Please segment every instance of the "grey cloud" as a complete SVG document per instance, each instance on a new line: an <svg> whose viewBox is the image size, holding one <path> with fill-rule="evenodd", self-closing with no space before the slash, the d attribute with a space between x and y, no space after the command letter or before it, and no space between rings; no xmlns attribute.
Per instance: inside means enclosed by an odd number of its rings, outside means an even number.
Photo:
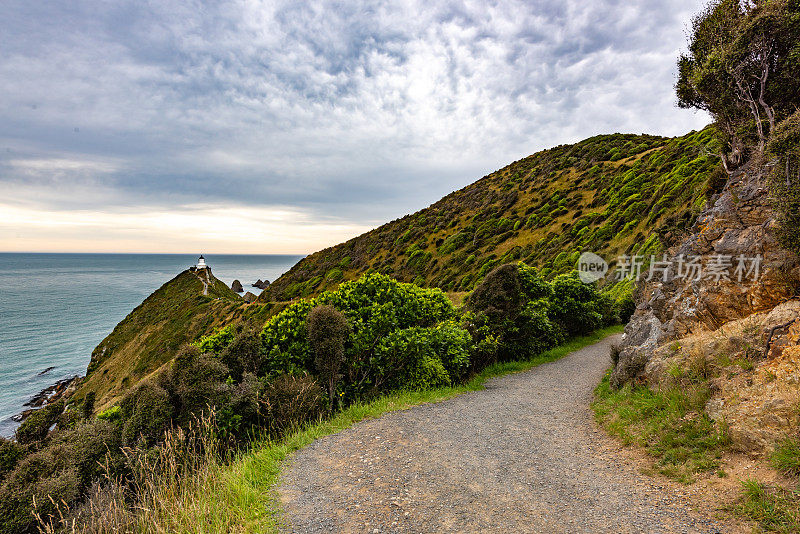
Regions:
<svg viewBox="0 0 800 534"><path fill-rule="evenodd" d="M98 183L119 193L115 201L122 207L208 200L242 204L295 206L312 210L318 217L344 217L355 223L376 222L417 209L497 168L534 151L604 132L644 132L673 135L704 125L708 118L674 108L672 91L675 57L690 15L702 5L697 1L511 2L274 2L247 0L224 2L32 2L11 0L0 23L0 95L0 182L48 186L47 164L23 172L19 160L114 162L105 166L79 165L51 172L61 182ZM61 203L50 197L53 209L73 207L80 199Z"/></svg>

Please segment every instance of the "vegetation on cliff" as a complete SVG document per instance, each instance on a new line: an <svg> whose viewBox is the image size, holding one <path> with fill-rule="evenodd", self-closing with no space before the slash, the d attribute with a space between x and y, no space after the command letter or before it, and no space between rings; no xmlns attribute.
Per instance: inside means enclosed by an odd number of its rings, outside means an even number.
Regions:
<svg viewBox="0 0 800 534"><path fill-rule="evenodd" d="M261 330L238 321L181 348L172 360L96 416L79 406L59 406L19 428L17 442L1 442L3 463L0 473L0 512L6 520L0 532L34 531L33 501L43 525L60 523L59 514L66 513L63 527L71 520L100 521L97 511L105 500L128 494L125 506L143 506L157 489L148 483L161 477L193 477L203 467L190 460L210 447L231 455L258 438L278 438L307 422L317 420L336 405L345 408L393 391L421 391L458 385L496 361L527 360L574 335L618 321L617 309L594 288L567 274L547 283L534 269L520 263L497 267L478 287L466 313L456 308L441 290L401 283L383 275L371 274L310 299L300 299L269 319ZM320 309L337 317L335 330L340 334L337 379L333 381L318 342ZM210 434L199 441L191 428L201 420ZM123 516L139 521L129 510ZM88 505L79 504L92 495Z"/></svg>
<svg viewBox="0 0 800 534"><path fill-rule="evenodd" d="M783 225L785 244L800 252L800 234L797 229L800 221L800 95L800 3L796 0L763 0L752 2L741 2L737 0L716 0L694 18L687 52L678 61L679 77L676 87L680 106L706 110L713 116L721 142L719 156L725 170L731 173L746 163L770 173L772 191Z"/></svg>
<svg viewBox="0 0 800 534"><path fill-rule="evenodd" d="M452 292L469 291L495 266L519 260L538 268L546 278L574 269L579 254L588 249L610 260L623 253L656 254L687 232L706 199L718 187L719 147L713 128L708 128L676 138L619 134L595 136L575 144L555 147L519 160L446 197L426 209L391 222L348 241L306 257L269 287L269 298L277 300L313 295L369 272L379 272L400 280Z"/></svg>
<svg viewBox="0 0 800 534"><path fill-rule="evenodd" d="M73 399L80 400L92 392L95 407L99 410L107 408L142 379L172 360L181 346L217 329L222 325L252 320L263 323L272 306L268 304L245 305L244 301L211 274L210 269L186 270L160 287L118 324L114 329L93 351L85 378Z"/></svg>

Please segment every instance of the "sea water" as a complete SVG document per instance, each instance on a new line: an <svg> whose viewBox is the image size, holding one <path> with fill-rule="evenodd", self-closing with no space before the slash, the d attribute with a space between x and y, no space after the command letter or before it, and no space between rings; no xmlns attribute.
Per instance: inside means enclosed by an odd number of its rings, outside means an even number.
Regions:
<svg viewBox="0 0 800 534"><path fill-rule="evenodd" d="M113 330L114 326L156 289L196 262L198 256L171 254L62 254L0 253L0 436L10 437L17 425L10 417L24 410L23 404L40 391L61 379L84 374L94 347ZM260 290L249 286L259 279L273 281L298 261L302 256L274 255L221 255L205 254L206 261L215 276L230 286L234 279L239 279L246 290L258 294Z"/></svg>

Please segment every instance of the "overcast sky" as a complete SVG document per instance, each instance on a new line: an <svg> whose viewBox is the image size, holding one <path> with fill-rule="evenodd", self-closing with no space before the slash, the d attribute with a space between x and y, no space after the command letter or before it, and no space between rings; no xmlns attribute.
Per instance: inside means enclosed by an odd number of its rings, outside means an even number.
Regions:
<svg viewBox="0 0 800 534"><path fill-rule="evenodd" d="M340 242L372 227L418 209L500 167L543 148L611 132L679 135L709 123L708 116L674 107L675 57L684 46L687 23L703 2L691 0L611 1L393 2L319 1L304 5L293 2L41 1L5 0L0 25L0 251L44 251L306 253Z"/></svg>

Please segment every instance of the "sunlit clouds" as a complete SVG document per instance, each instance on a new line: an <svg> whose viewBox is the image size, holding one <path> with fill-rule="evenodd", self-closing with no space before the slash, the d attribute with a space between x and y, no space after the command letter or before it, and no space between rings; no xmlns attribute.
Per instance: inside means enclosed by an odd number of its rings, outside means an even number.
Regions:
<svg viewBox="0 0 800 534"><path fill-rule="evenodd" d="M674 107L675 59L684 42L684 29L700 1L564 2L290 2L6 2L0 24L0 186L3 192L0 250L134 251L300 253L331 245L368 228L418 209L504 165L540 149L602 133L620 132L677 135L706 125L708 117Z"/></svg>

